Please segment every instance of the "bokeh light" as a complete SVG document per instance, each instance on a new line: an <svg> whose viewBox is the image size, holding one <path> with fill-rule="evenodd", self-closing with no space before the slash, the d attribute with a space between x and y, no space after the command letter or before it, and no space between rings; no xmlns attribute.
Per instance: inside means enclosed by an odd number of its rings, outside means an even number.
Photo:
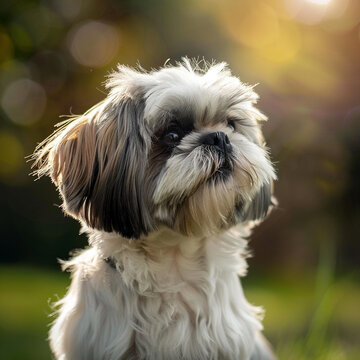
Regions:
<svg viewBox="0 0 360 360"><path fill-rule="evenodd" d="M307 1L311 3L322 5L326 5L330 3L333 0L304 0Z"/></svg>
<svg viewBox="0 0 360 360"><path fill-rule="evenodd" d="M0 64L0 97L3 92L9 85L11 83L16 80L23 78L30 78L30 71L27 65L23 62L17 59L11 59Z"/></svg>
<svg viewBox="0 0 360 360"><path fill-rule="evenodd" d="M78 63L84 66L93 67L101 67L107 65L115 56L119 46L119 35L117 30L114 26L98 21L89 21L76 25L70 32L68 38L68 44L71 54Z"/></svg>
<svg viewBox="0 0 360 360"><path fill-rule="evenodd" d="M291 17L302 23L309 25L313 25L321 23L331 19L337 18L342 16L346 10L348 6L349 0L285 0L285 6L288 13Z"/></svg>
<svg viewBox="0 0 360 360"><path fill-rule="evenodd" d="M272 42L258 49L258 53L266 59L276 63L285 63L289 62L295 58L298 54L301 48L302 42L302 36L296 24L289 22L282 21L279 25L279 30L276 36Z"/></svg>
<svg viewBox="0 0 360 360"><path fill-rule="evenodd" d="M11 83L5 90L1 99L1 104L5 112L14 123L22 125L29 125L38 121L41 117L45 109L46 101L46 96L45 92L41 86L35 82L29 79L20 79Z"/></svg>
<svg viewBox="0 0 360 360"><path fill-rule="evenodd" d="M244 45L255 48L260 48L263 46L269 45L275 41L279 35L279 23L277 15L273 8L263 2L246 0L246 1L236 3L234 8L220 6L218 9L220 17L221 24L228 32L231 37L237 42Z"/></svg>
<svg viewBox="0 0 360 360"><path fill-rule="evenodd" d="M71 20L75 18L80 14L81 10L84 5L84 1L82 0L51 0L52 4L53 3L54 7L61 15L67 19Z"/></svg>

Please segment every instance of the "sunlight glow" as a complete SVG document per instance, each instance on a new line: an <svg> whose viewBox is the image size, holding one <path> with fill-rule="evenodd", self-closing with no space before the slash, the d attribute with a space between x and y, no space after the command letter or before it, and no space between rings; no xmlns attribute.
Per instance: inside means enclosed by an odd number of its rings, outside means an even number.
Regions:
<svg viewBox="0 0 360 360"><path fill-rule="evenodd" d="M325 5L329 4L332 0L305 0L308 2L321 5Z"/></svg>

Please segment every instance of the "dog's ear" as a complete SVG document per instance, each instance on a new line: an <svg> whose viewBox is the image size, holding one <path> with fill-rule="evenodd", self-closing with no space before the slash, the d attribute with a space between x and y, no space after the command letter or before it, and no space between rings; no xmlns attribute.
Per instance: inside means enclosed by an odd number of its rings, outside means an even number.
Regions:
<svg viewBox="0 0 360 360"><path fill-rule="evenodd" d="M272 194L272 186L273 188L272 181L269 183L265 183L255 195L251 202L245 206L240 209L240 216L243 221L249 221L260 220L266 217L272 207L276 205L276 201Z"/></svg>
<svg viewBox="0 0 360 360"><path fill-rule="evenodd" d="M150 215L144 188L144 177L148 148L150 144L150 137L147 132L143 117L144 104L142 98L138 96L134 98L124 94L116 99L110 97L80 117L72 119L66 123L48 139L40 145L35 153L35 165L39 168L36 173L40 175L46 174L51 176L52 180L58 187L63 199L63 209L72 216L86 223L89 227L110 232L114 231L128 238L138 238L142 234L148 233L153 227L153 222Z"/></svg>

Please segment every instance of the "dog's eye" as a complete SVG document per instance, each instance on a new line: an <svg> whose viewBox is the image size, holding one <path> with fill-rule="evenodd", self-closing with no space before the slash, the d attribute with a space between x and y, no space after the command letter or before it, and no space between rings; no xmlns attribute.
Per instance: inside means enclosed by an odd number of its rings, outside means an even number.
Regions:
<svg viewBox="0 0 360 360"><path fill-rule="evenodd" d="M235 129L235 124L234 120L228 120L227 127L231 129L233 132Z"/></svg>
<svg viewBox="0 0 360 360"><path fill-rule="evenodd" d="M180 138L179 134L173 131L172 131L168 133L163 137L163 140L166 144L171 145L175 145L179 143L180 142Z"/></svg>

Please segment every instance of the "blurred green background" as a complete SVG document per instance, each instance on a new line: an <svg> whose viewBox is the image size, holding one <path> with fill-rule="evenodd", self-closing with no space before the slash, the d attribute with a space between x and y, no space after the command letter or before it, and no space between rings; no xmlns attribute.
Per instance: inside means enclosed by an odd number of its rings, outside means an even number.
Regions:
<svg viewBox="0 0 360 360"><path fill-rule="evenodd" d="M359 258L360 248L360 4L358 0L101 0L9 0L0 2L0 239L0 359L51 359L46 340L52 301L63 295L69 283L68 275L60 272L56 258L67 258L70 250L86 246L86 237L78 235L79 226L73 219L65 218L58 207L60 201L48 178L35 181L28 175L31 170L24 157L31 154L36 144L51 133L61 114L80 114L105 97L103 82L107 74L119 63L135 66L138 61L147 69L160 67L168 58L173 63L184 55L228 62L234 74L249 84L258 83L256 90L261 96L259 106L270 118L263 128L279 176L274 190L280 205L255 232L250 243L255 256L250 259L249 275L243 281L248 299L253 303L266 307L265 334L271 341L280 359L360 359L360 309Z"/></svg>

